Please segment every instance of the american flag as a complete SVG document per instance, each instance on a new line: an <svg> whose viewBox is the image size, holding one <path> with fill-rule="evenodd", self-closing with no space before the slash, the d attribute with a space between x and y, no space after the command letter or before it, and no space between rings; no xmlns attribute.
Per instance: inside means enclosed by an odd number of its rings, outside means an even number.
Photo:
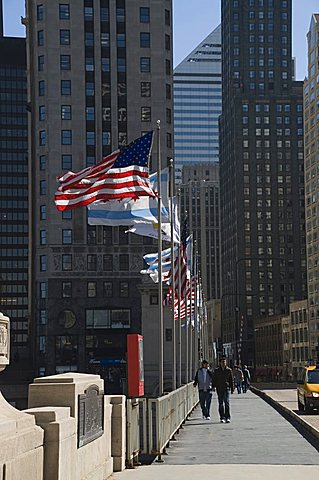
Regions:
<svg viewBox="0 0 319 480"><path fill-rule="evenodd" d="M77 173L68 172L56 180L61 183L55 195L55 202L58 210L63 211L85 206L91 203L98 201L119 200L125 198L129 198L136 199L143 196L149 196L154 197L156 193L150 188L149 177L148 163L153 137L153 132L149 132L137 139L121 151L116 151L106 157L98 164L83 170Z"/></svg>

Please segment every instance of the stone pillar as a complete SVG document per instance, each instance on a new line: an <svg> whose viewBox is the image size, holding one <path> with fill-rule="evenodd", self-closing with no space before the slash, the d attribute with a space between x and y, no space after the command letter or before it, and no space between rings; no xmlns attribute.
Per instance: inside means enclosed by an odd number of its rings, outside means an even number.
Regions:
<svg viewBox="0 0 319 480"><path fill-rule="evenodd" d="M0 372L2 372L6 367L9 363L10 346L10 342L9 340L10 336L9 325L9 318L5 316L0 312Z"/></svg>
<svg viewBox="0 0 319 480"><path fill-rule="evenodd" d="M43 480L43 429L35 425L35 421L33 417L15 409L6 401L0 392L0 479L11 480L21 479L26 480ZM9 347L10 343L9 326L9 318L4 316L0 311L0 370L2 372L9 363Z"/></svg>

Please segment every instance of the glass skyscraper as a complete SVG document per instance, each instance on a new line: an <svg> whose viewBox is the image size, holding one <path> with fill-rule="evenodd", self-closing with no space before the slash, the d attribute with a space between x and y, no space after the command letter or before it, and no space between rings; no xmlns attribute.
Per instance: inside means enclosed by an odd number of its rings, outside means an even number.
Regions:
<svg viewBox="0 0 319 480"><path fill-rule="evenodd" d="M11 364L0 380L4 383L18 383L30 377L30 357L28 307L28 137L27 87L26 64L25 39L21 38L4 37L2 21L2 2L0 2L0 173L0 311L9 316L11 321Z"/></svg>
<svg viewBox="0 0 319 480"><path fill-rule="evenodd" d="M182 166L197 163L219 162L219 136L218 119L221 113L222 99L221 74L221 27L219 26L206 37L174 70L174 138L175 168L176 182L182 182Z"/></svg>

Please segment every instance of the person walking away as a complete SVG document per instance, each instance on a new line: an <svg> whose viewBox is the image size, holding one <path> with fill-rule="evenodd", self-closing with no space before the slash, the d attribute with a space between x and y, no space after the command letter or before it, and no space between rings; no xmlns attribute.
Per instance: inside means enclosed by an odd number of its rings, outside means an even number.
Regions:
<svg viewBox="0 0 319 480"><path fill-rule="evenodd" d="M244 364L243 371L244 380L243 383L243 393L247 393L245 392L249 389L251 380L250 373L247 366L245 365Z"/></svg>
<svg viewBox="0 0 319 480"><path fill-rule="evenodd" d="M202 366L196 373L193 385L194 387L198 386L199 395L199 399L202 412L203 419L210 420L210 408L212 397L212 392L213 388L212 381L212 372L208 368L208 362L205 360L202 361Z"/></svg>
<svg viewBox="0 0 319 480"><path fill-rule="evenodd" d="M219 361L219 367L214 370L213 377L213 384L216 389L218 397L219 408L220 422L223 423L230 423L230 393L234 393L234 380L232 370L227 366L227 362L226 357L221 357Z"/></svg>
<svg viewBox="0 0 319 480"><path fill-rule="evenodd" d="M244 378L243 373L239 365L236 365L234 371L234 378L235 386L237 389L238 394L240 394L242 389Z"/></svg>

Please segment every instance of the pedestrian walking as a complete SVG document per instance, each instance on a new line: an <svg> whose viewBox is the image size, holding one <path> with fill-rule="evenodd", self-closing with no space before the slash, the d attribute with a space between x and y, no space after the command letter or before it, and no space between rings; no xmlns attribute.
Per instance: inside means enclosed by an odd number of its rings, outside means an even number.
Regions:
<svg viewBox="0 0 319 480"><path fill-rule="evenodd" d="M227 362L226 357L221 357L219 361L219 367L214 370L213 377L213 384L216 389L218 397L219 408L220 422L223 423L230 423L230 393L234 393L234 380L232 370L227 366Z"/></svg>
<svg viewBox="0 0 319 480"><path fill-rule="evenodd" d="M234 371L234 381L237 391L239 395L241 393L244 379L244 376L242 371L239 365L236 365Z"/></svg>
<svg viewBox="0 0 319 480"><path fill-rule="evenodd" d="M244 380L243 383L243 393L247 393L245 392L249 389L251 380L250 373L248 367L245 365L244 364L243 371Z"/></svg>
<svg viewBox="0 0 319 480"><path fill-rule="evenodd" d="M205 360L202 361L202 366L196 373L193 385L194 387L198 386L199 395L199 399L202 412L202 418L205 419L210 420L210 408L212 397L213 384L212 383L212 372L208 368L209 363Z"/></svg>

